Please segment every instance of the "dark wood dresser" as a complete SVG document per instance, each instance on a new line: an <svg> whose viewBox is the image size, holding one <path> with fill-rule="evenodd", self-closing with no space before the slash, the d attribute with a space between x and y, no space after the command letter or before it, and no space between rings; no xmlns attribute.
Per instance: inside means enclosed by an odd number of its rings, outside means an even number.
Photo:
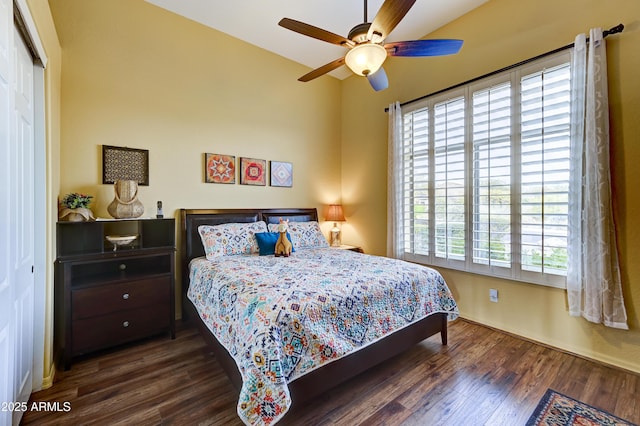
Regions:
<svg viewBox="0 0 640 426"><path fill-rule="evenodd" d="M54 338L56 352L55 357L59 365L68 370L74 357L164 332L175 338L175 219L139 219L135 220L109 220L90 222L57 222L57 257L55 265L55 319ZM115 248L106 236L138 235L132 243Z"/></svg>

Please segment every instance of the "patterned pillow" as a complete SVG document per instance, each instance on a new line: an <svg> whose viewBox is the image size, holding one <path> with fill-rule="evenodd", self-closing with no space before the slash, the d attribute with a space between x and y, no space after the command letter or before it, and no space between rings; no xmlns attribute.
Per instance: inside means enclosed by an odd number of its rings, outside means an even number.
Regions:
<svg viewBox="0 0 640 426"><path fill-rule="evenodd" d="M266 232L266 223L262 221L257 222L245 223L230 223L218 225L200 225L198 229L205 251L207 260L212 260L217 257L226 256L259 253L259 248L257 242L254 236L256 232Z"/></svg>
<svg viewBox="0 0 640 426"><path fill-rule="evenodd" d="M322 233L319 225L317 221L301 222L295 222L291 221L288 226L288 231L291 237L292 244L296 249L315 248L330 247L326 239ZM268 227L270 232L277 232L278 224L269 224Z"/></svg>

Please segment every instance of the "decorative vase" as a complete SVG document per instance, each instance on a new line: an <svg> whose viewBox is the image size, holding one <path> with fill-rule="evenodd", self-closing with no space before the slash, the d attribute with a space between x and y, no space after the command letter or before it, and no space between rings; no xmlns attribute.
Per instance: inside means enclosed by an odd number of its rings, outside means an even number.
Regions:
<svg viewBox="0 0 640 426"><path fill-rule="evenodd" d="M118 219L123 218L136 218L141 216L144 212L144 205L137 199L138 187L137 181L132 180L119 180L114 183L115 198L109 205L107 209L108 213L113 217Z"/></svg>
<svg viewBox="0 0 640 426"><path fill-rule="evenodd" d="M80 222L91 221L95 220L91 210L88 208L74 208L74 209L64 207L59 212L59 221Z"/></svg>

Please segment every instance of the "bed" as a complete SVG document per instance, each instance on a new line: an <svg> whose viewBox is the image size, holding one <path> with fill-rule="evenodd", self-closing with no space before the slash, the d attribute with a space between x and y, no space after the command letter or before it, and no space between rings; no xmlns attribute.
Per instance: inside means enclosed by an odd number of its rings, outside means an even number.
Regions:
<svg viewBox="0 0 640 426"><path fill-rule="evenodd" d="M317 209L181 209L181 255L183 316L197 322L202 335L239 393L238 414L245 424L273 424L282 418L292 406L299 406L340 383L402 352L428 337L440 333L442 344L447 345L447 322L458 316L457 306L440 274L429 268L393 259L330 248L321 241L308 243L299 231L317 223ZM294 237L294 253L289 257L260 256L256 253L249 255L211 256L212 244L204 245L199 232L229 226L247 229L265 226L272 232L281 218L288 220ZM424 287L418 281L429 281Z"/></svg>

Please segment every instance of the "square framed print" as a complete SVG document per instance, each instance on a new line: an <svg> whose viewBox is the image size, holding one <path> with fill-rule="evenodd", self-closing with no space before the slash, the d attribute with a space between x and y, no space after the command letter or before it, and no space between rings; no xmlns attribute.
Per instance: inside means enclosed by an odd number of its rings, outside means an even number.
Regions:
<svg viewBox="0 0 640 426"><path fill-rule="evenodd" d="M240 184L247 185L266 186L266 160L242 157L240 159Z"/></svg>
<svg viewBox="0 0 640 426"><path fill-rule="evenodd" d="M276 187L292 187L293 174L292 167L292 163L288 162L270 161L270 185Z"/></svg>
<svg viewBox="0 0 640 426"><path fill-rule="evenodd" d="M132 180L138 183L138 185L145 186L149 186L149 150L137 149L125 147L102 145L102 158L103 184L112 184L119 180Z"/></svg>
<svg viewBox="0 0 640 426"><path fill-rule="evenodd" d="M236 184L236 165L235 156L210 153L205 153L205 182L207 183Z"/></svg>

